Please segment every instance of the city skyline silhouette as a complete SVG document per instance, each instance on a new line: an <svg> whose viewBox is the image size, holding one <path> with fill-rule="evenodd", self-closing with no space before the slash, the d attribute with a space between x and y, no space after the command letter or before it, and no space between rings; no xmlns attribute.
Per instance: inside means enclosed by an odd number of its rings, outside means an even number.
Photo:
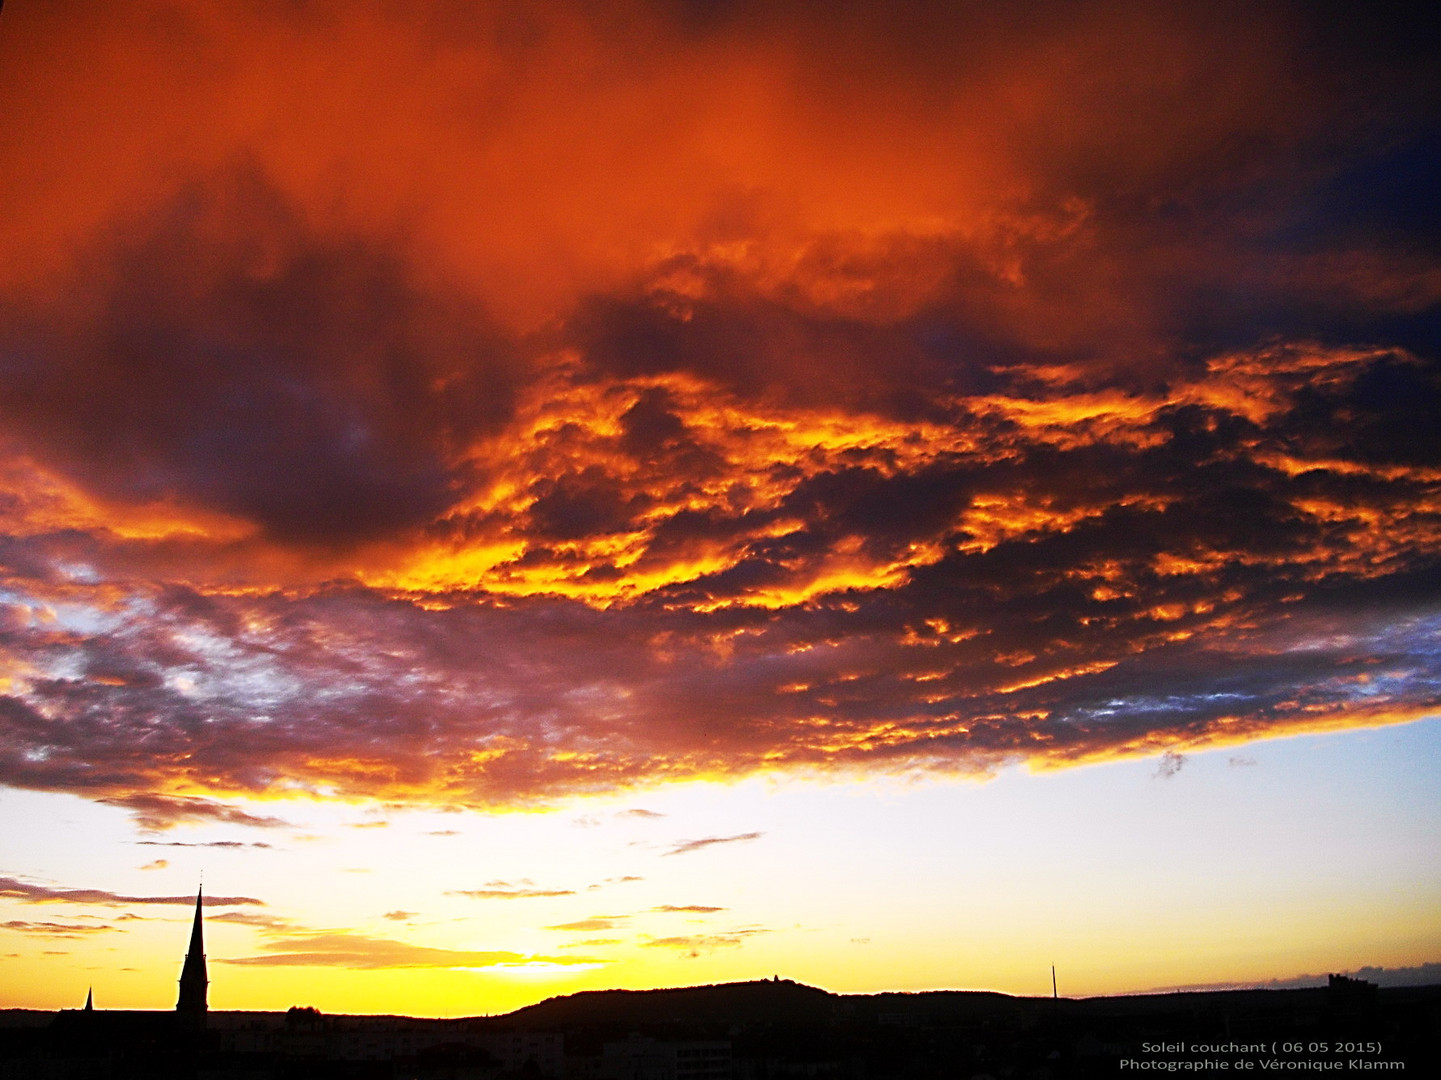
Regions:
<svg viewBox="0 0 1441 1080"><path fill-rule="evenodd" d="M1074 1039L1095 1036L1076 1001L1195 990L1282 993L1317 1026L1372 1007L1406 1024L1441 961L1441 185L1441 87L1422 8L1266 0L1171 6L1142 0L617 0L62 4L9 0L0 17L0 1011L171 1016L291 1015L284 1054L365 1014L474 1021L582 995L791 981L838 1010L891 993L999 993L1019 1024L1048 999ZM971 1021L901 1015L949 1041ZM646 1068L640 1046L615 1049L607 1069ZM856 1061L888 1039L874 1018Z"/></svg>

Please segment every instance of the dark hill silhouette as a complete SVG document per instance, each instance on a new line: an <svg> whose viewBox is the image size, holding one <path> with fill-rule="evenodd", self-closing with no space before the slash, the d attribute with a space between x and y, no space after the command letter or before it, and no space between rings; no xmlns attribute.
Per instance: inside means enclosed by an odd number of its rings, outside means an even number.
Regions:
<svg viewBox="0 0 1441 1080"><path fill-rule="evenodd" d="M952 1023L987 1018L1011 1018L1033 1014L1051 1004L1047 998L1020 998L989 991L941 991L840 995L784 978L666 989L587 991L546 1000L503 1016L504 1023L531 1028L664 1024L744 1024L807 1025L854 1021L873 1024L903 1019L927 1023Z"/></svg>
<svg viewBox="0 0 1441 1080"><path fill-rule="evenodd" d="M1338 977L1325 988L1189 992L1088 999L1017 997L980 990L843 995L783 979L666 989L590 991L554 998L509 1014L449 1019L325 1014L299 1006L286 1013L210 1011L205 1030L197 1030L175 1011L65 1010L40 1027L41 1014L19 1010L0 1011L0 1077L141 1077L145 1080L199 1080L203 1077L269 1077L275 1080L399 1080L411 1077L535 1075L594 1080L626 1056L614 1050L636 1038L645 1053L694 1052L697 1045L733 1063L732 1075L757 1080L894 1080L977 1075L1116 1077L1121 1059L1177 1057L1178 1052L1143 1049L1158 1043L1217 1045L1227 1060L1271 1058L1280 1044L1373 1047L1364 1053L1383 1063L1397 1062L1415 1073L1441 1075L1435 1031L1441 1030L1441 987L1382 988Z"/></svg>
<svg viewBox="0 0 1441 1080"><path fill-rule="evenodd" d="M838 995L789 980L764 980L670 989L586 991L546 1000L507 1015L505 1021L527 1027L563 1027L597 1025L654 1023L732 1023L769 1022L803 1024L824 1022L834 1018Z"/></svg>

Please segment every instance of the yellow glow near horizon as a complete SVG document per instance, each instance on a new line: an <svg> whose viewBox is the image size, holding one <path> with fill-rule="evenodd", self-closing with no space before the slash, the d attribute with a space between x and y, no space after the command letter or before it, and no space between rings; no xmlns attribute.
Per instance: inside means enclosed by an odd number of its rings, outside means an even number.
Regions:
<svg viewBox="0 0 1441 1080"><path fill-rule="evenodd" d="M1441 952L1434 877L1412 858L1428 821L1425 805L1411 801L1382 844L1370 832L1392 810L1336 800L1402 746L1423 747L1441 730L1434 722L1252 745L1241 766L1229 751L1189 754L1184 767L1160 780L1152 762L1115 763L1035 776L1011 770L988 782L879 783L767 781L671 784L628 799L575 799L546 813L495 816L297 803L283 812L310 831L268 830L267 847L230 850L163 846L217 835L208 827L159 835L160 847L112 846L107 875L136 895L174 890L204 864L208 891L259 895L266 905L206 908L212 1008L274 1010L306 1004L331 1012L456 1016L503 1013L548 997L590 989L678 986L781 976L842 993L950 988L1044 995L1052 962L1067 996L1114 994L1193 984L1251 982L1365 966L1418 967ZM188 934L186 906L23 904L0 898L4 918L57 925L52 939L12 932L4 1007L75 1008L93 984L101 1008L170 1008ZM125 836L117 811L72 804L66 815L87 831ZM1432 771L1423 753L1395 780L1408 801ZM846 852L867 852L865 873L848 865ZM135 868L138 853L167 865Z"/></svg>

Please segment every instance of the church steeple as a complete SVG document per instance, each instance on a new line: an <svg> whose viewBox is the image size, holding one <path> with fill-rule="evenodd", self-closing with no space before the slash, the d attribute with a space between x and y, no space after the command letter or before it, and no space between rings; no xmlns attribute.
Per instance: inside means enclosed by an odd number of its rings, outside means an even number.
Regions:
<svg viewBox="0 0 1441 1080"><path fill-rule="evenodd" d="M203 887L197 891L194 918L188 953L185 958L179 982L179 994L175 1012L203 1023L207 1010L207 992L208 982L203 940L202 913Z"/></svg>

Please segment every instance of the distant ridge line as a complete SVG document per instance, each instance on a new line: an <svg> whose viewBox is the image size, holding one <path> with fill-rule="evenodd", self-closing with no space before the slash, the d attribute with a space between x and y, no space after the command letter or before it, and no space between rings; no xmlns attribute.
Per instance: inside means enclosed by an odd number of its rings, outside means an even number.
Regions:
<svg viewBox="0 0 1441 1080"><path fill-rule="evenodd" d="M863 994L838 994L787 979L778 978L675 988L592 990L551 998L504 1015L503 1020L526 1026L634 1023L646 1022L731 1023L754 1021L806 1024L842 1017L871 1018L894 1009L955 1012L1005 1012L1027 1008L1030 1000L987 990L941 990Z"/></svg>
<svg viewBox="0 0 1441 1080"><path fill-rule="evenodd" d="M394 1013L323 1013L331 1020L365 1022L397 1021L430 1025L483 1024L531 1028L668 1022L719 1023L755 1020L782 1023L806 1023L837 1018L873 1022L906 1014L919 1017L1024 1015L1054 1004L1051 995L1018 996L990 990L927 990L840 994L786 979L747 981L671 988L587 990L555 997L506 1013L426 1018ZM1280 1009L1285 1002L1322 1001L1328 996L1327 986L1161 990L1101 996L1058 999L1065 1014L1135 1015L1201 1007L1260 1007L1269 1002ZM46 1026L57 1017L83 1015L83 1009L45 1010L11 1007L0 1009L0 1030ZM1382 999L1441 1001L1441 984L1378 987ZM211 1026L223 1028L249 1017L286 1018L285 1010L221 1010L210 1011ZM98 1009L90 1015L99 1018L173 1016L173 1010L157 1009Z"/></svg>

